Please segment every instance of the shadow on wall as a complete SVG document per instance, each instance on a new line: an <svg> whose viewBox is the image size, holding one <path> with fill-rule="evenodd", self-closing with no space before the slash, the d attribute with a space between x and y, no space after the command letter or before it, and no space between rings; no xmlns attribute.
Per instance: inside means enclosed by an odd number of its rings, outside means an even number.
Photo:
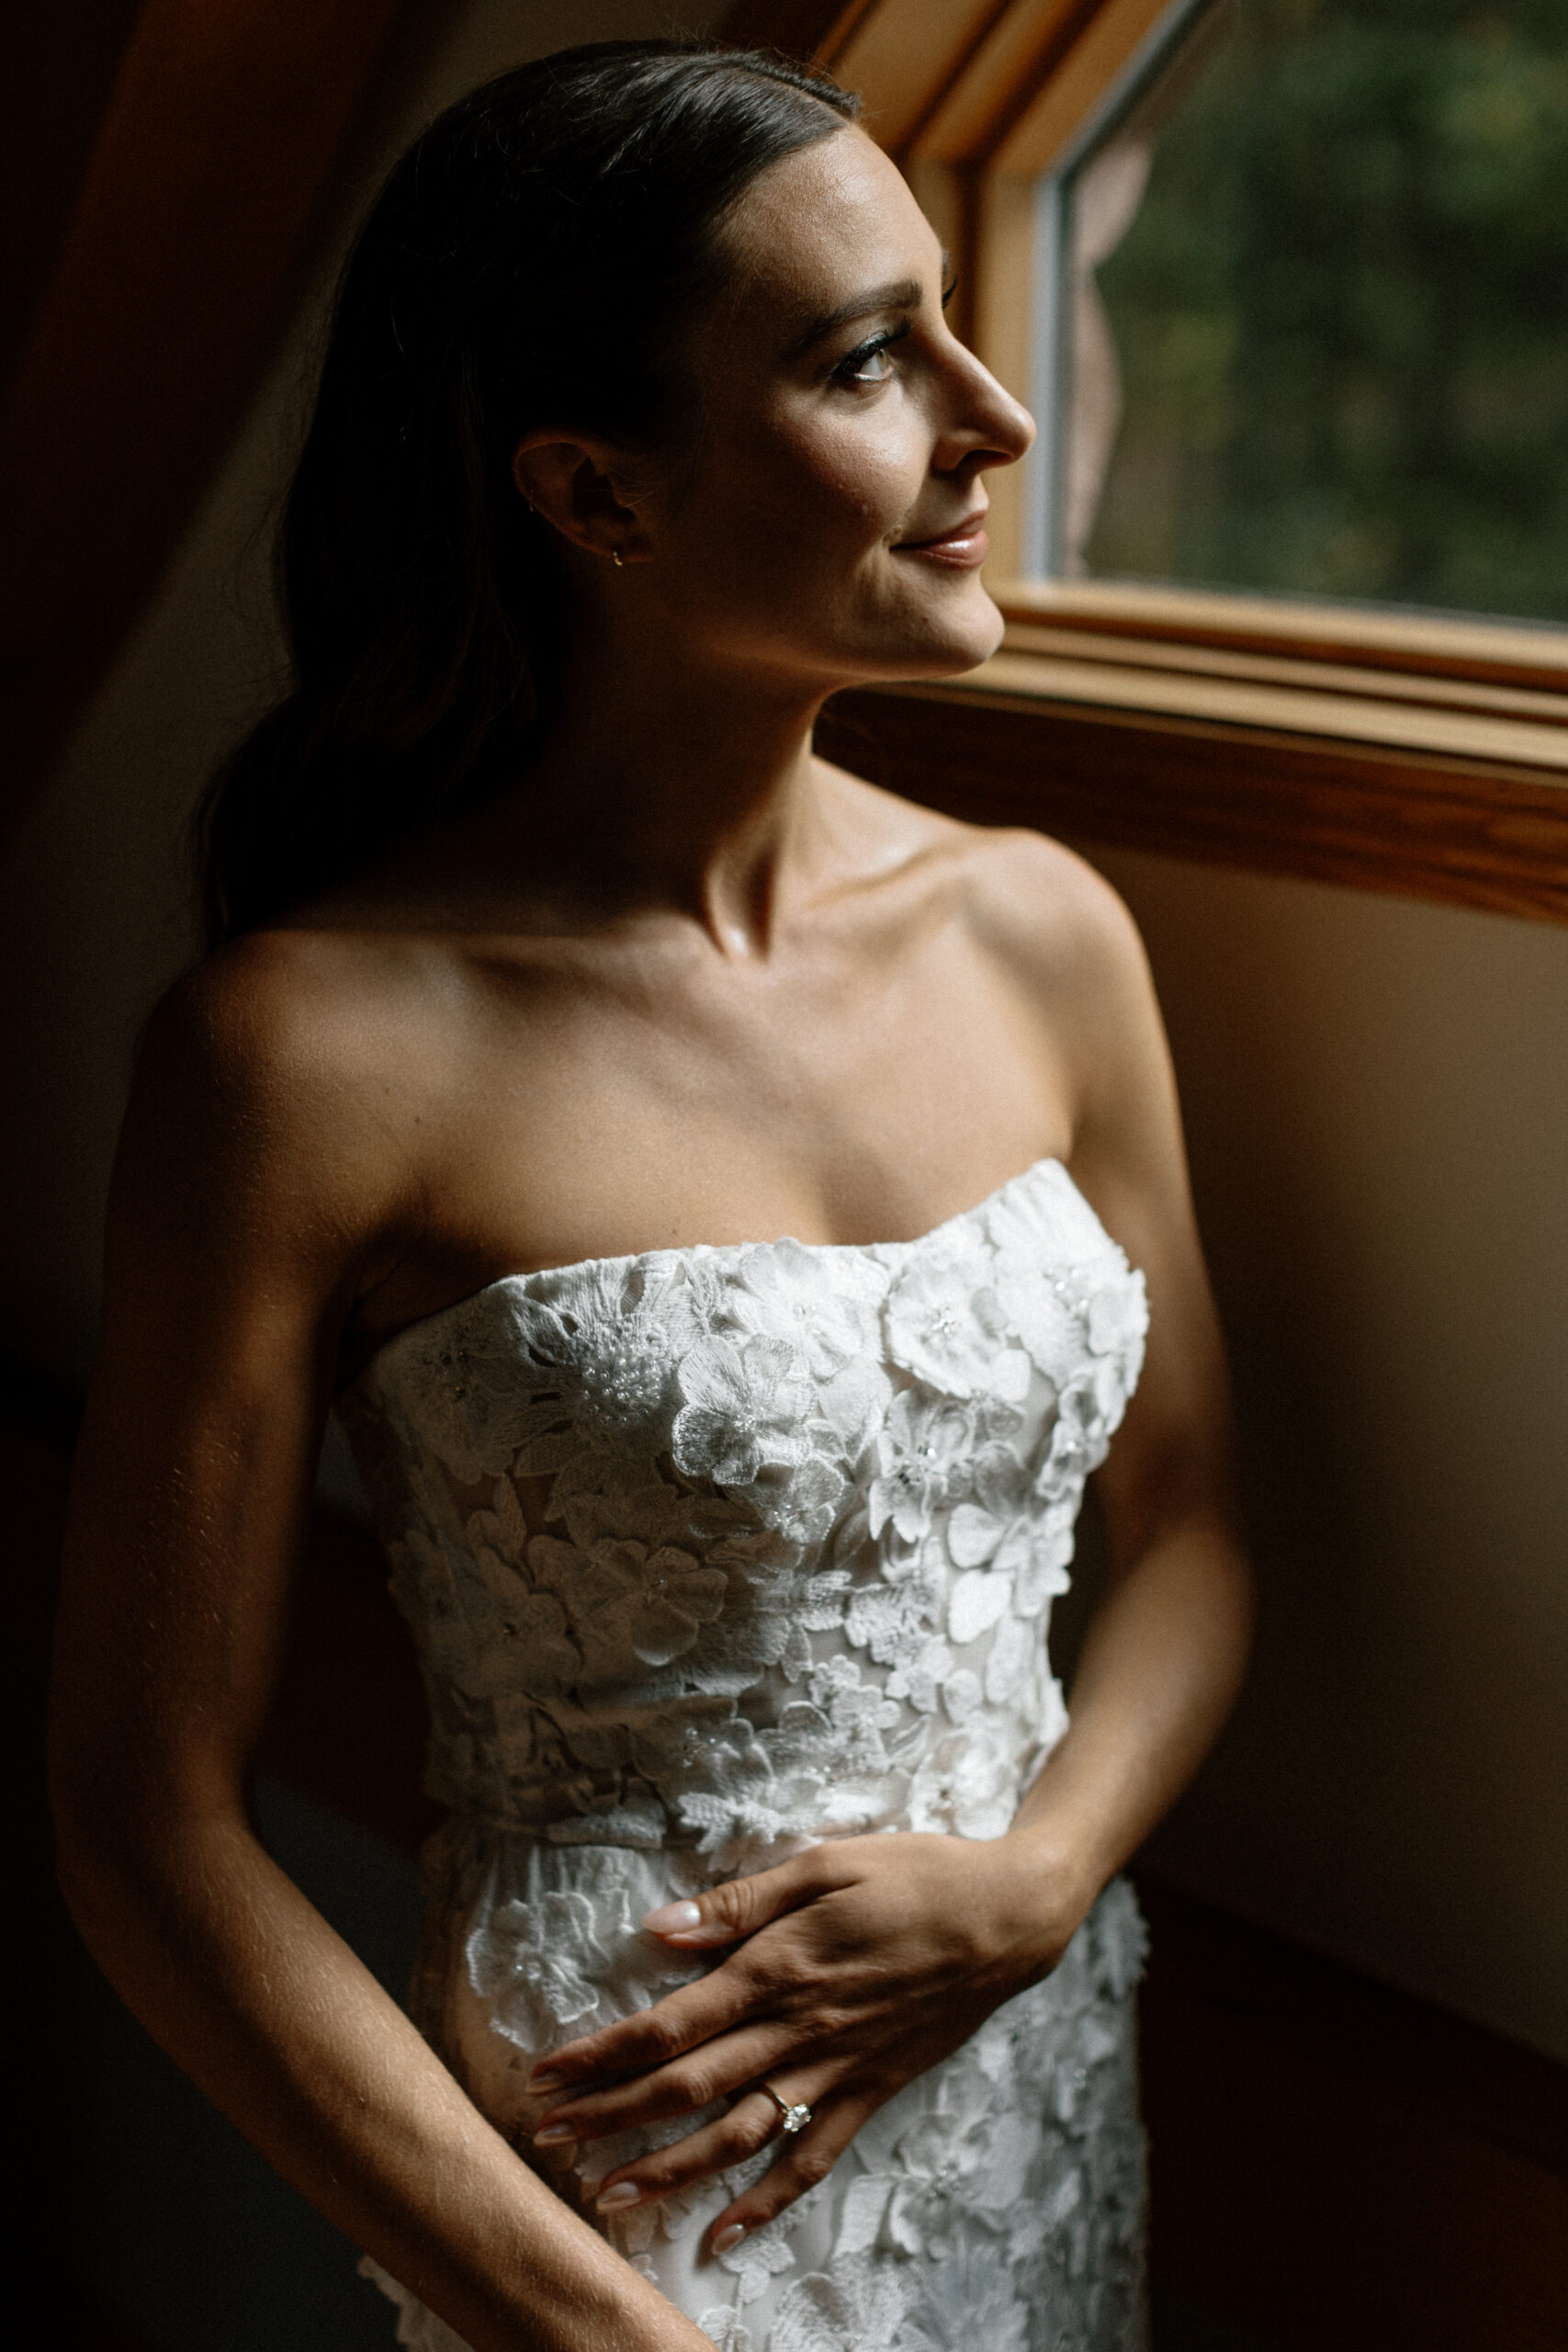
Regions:
<svg viewBox="0 0 1568 2352"><path fill-rule="evenodd" d="M1171 1035L1188 1122L1199 1208L1233 1356L1263 1607L1256 1667L1234 1726L1195 1790L1153 1844L1156 1865L1178 1883L1542 2050L1568 2054L1568 1581L1562 1575L1568 1458L1562 1440L1563 1332L1568 1327L1568 935L1557 926L1109 854L1095 859L1126 896L1145 934Z"/></svg>
<svg viewBox="0 0 1568 2352"><path fill-rule="evenodd" d="M125 2011L61 1917L62 1984L56 1993L70 2018L59 2089L78 2127L67 2184L77 2216L72 2283L92 2305L121 2316L162 2352L386 2352L393 2338L391 2309L378 2290L357 2276L355 2249L297 2194L199 2093ZM268 1781L256 1792L261 1832L277 1860L397 1998L405 1996L420 1903L413 1862L305 1797Z"/></svg>

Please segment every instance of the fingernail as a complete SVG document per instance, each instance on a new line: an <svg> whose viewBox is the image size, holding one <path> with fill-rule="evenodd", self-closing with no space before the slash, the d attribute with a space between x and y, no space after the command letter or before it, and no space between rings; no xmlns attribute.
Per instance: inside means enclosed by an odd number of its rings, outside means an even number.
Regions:
<svg viewBox="0 0 1568 2352"><path fill-rule="evenodd" d="M603 2211L629 2207L640 2201L643 2193L637 2184L628 2181L615 2185L599 2196L596 2201L596 2210Z"/></svg>
<svg viewBox="0 0 1568 2352"><path fill-rule="evenodd" d="M670 1934L688 1932L701 1926L702 1915L698 1904L689 1901L681 1901L665 1905L644 1916L641 1924L646 1929L656 1934Z"/></svg>
<svg viewBox="0 0 1568 2352"><path fill-rule="evenodd" d="M544 2093L560 2086L565 2078L558 2070L547 2068L535 2072L529 2076L528 2088L531 2094Z"/></svg>
<svg viewBox="0 0 1568 2352"><path fill-rule="evenodd" d="M714 2254L720 2256L733 2248L746 2234L745 2225L731 2223L716 2233L712 2242Z"/></svg>
<svg viewBox="0 0 1568 2352"><path fill-rule="evenodd" d="M558 2123L545 2127L534 2135L534 2144L537 2146L554 2145L575 2141L578 2135L574 2127L565 2123Z"/></svg>

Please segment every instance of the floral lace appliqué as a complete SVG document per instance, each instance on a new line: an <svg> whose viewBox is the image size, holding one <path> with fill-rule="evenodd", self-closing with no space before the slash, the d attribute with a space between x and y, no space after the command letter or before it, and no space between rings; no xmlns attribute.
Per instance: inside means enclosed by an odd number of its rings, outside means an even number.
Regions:
<svg viewBox="0 0 1568 2352"><path fill-rule="evenodd" d="M434 1724L430 1785L455 1811L435 1879L415 2014L499 2129L516 2133L531 2057L662 1996L701 1964L672 1962L636 1924L655 1905L828 1838L897 1829L997 1838L1067 1721L1045 1648L1051 1601L1066 1589L1083 1482L1104 1457L1139 1372L1146 1317L1143 1285L1056 1162L1043 1162L973 1211L913 1243L828 1250L793 1242L667 1251L510 1278L400 1335L377 1355L344 1408L394 1563L394 1590L418 1637ZM1129 2003L1142 1945L1132 1897L1113 1885L1055 1971L876 2114L818 2189L715 2263L696 2251L729 2188L720 2183L604 2225L623 2252L731 2352L1129 2352L1140 2343L1141 2176ZM453 2333L399 2289L402 2342L453 2352Z"/></svg>

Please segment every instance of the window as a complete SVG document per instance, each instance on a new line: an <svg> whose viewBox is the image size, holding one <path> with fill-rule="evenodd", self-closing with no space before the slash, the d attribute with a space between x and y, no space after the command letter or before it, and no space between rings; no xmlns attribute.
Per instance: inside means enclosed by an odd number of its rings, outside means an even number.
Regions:
<svg viewBox="0 0 1568 2352"><path fill-rule="evenodd" d="M1059 313L1038 322L1061 386L1032 569L1069 577L1121 577L1568 621L1568 0L1217 0L1216 6L1170 12L1157 44L1067 167L1043 184L1065 288Z"/></svg>

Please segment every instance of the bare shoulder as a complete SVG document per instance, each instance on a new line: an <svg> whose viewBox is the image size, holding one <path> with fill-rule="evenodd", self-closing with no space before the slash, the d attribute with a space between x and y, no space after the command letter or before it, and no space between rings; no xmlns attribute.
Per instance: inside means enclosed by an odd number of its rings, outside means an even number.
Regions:
<svg viewBox="0 0 1568 2352"><path fill-rule="evenodd" d="M1124 901L1094 868L1066 846L1026 828L981 828L938 817L923 827L923 864L931 903L944 921L957 924L1025 1010L1067 1091L1077 1160L1092 1181L1116 1187L1095 1159L1108 1142L1113 1166L1148 1159L1171 1161L1175 1114L1168 1044L1143 942Z"/></svg>
<svg viewBox="0 0 1568 2352"><path fill-rule="evenodd" d="M964 828L969 839L964 874L965 905L978 938L1016 969L1042 984L1063 988L1142 985L1146 970L1142 943L1129 911L1114 888L1088 862L1062 844L1030 830Z"/></svg>
<svg viewBox="0 0 1568 2352"><path fill-rule="evenodd" d="M967 877L967 908L978 944L1009 973L1055 1052L1073 1101L1074 1170L1121 1238L1139 1229L1145 1203L1184 1186L1179 1120L1164 1025L1142 939L1121 896L1085 861L1060 844L1024 829L989 833L974 850Z"/></svg>
<svg viewBox="0 0 1568 2352"><path fill-rule="evenodd" d="M332 1233L351 1244L396 1216L399 1199L417 1182L417 1145L450 1057L441 1049L452 1020L438 961L412 944L339 933L285 930L246 937L211 956L175 985L158 1005L144 1036L126 1128L116 1190L145 1202L152 1184L175 1215L238 1218L253 1237L274 1221L287 1222L301 1245Z"/></svg>
<svg viewBox="0 0 1568 2352"><path fill-rule="evenodd" d="M874 860L904 865L969 924L981 945L1039 983L1145 981L1145 967L1140 935L1121 897L1087 861L1061 843L1028 828L976 826L921 806L839 770L829 771Z"/></svg>
<svg viewBox="0 0 1568 2352"><path fill-rule="evenodd" d="M429 960L413 944L344 933L281 930L247 936L220 950L177 981L157 1007L146 1035L142 1064L152 1077L195 1080L217 1104L230 1103L287 1121L292 1104L319 1106L328 1096L352 1102L395 1069L406 1076L420 1064L419 1046L439 1023L438 988Z"/></svg>

